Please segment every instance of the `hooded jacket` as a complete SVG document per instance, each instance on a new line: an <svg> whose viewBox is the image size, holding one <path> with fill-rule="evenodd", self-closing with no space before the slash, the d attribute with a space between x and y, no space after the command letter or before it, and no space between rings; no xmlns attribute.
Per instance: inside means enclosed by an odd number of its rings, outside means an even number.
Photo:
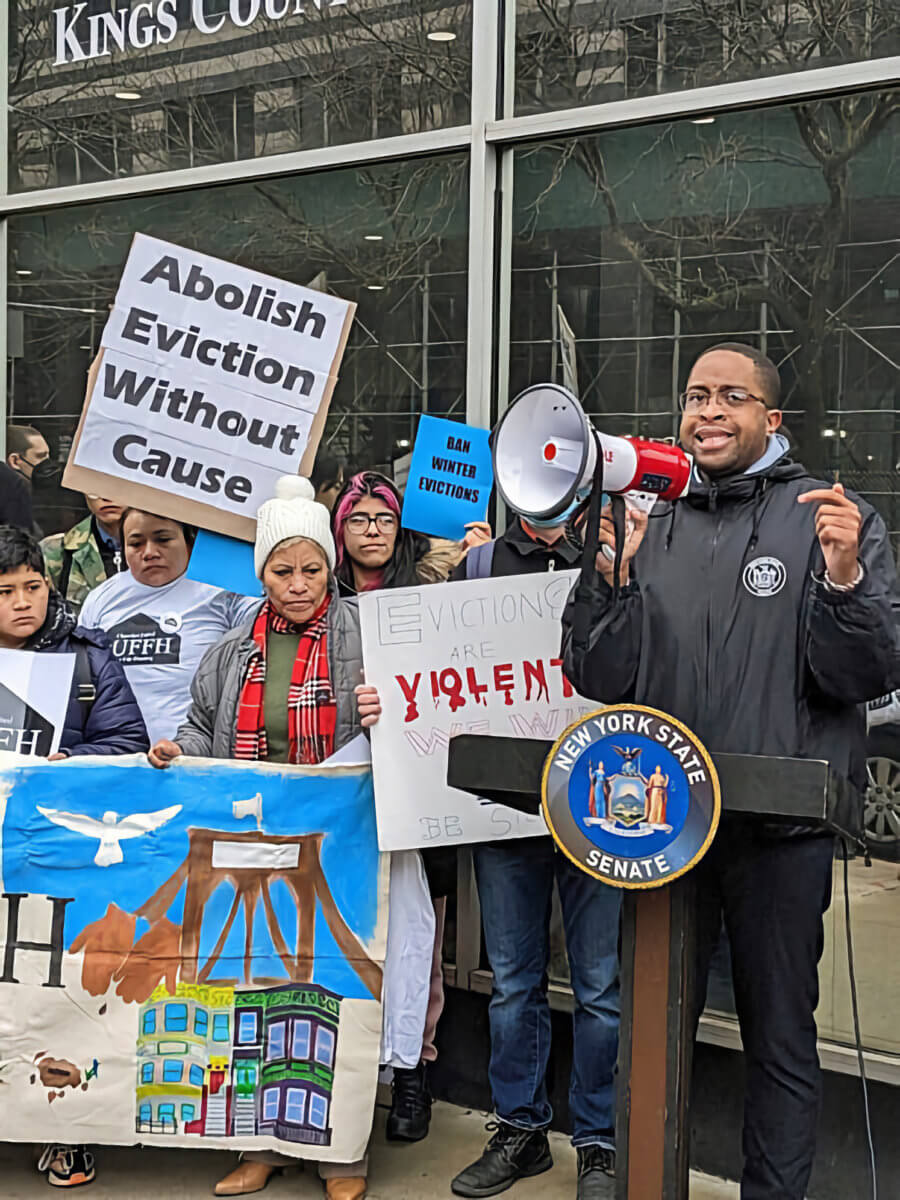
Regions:
<svg viewBox="0 0 900 1200"><path fill-rule="evenodd" d="M91 591L124 566L120 551L116 550L109 569L98 541L94 517L88 516L65 533L47 536L41 543L47 574L53 584L77 613Z"/></svg>
<svg viewBox="0 0 900 1200"><path fill-rule="evenodd" d="M614 607L612 590L598 574L594 576L591 620L586 646L575 645L572 596L563 618L564 669L581 694L608 702L632 701L665 710L686 724L712 752L827 759L835 770L861 787L865 778L865 702L890 690L898 680L898 586L885 524L868 504L852 495L862 514L859 556L865 576L852 592L830 592L823 583L824 559L815 532L816 504L797 504L800 494L832 485L811 476L784 454L759 471L708 482L696 477L687 497L671 506L657 504L632 565L632 577Z"/></svg>
<svg viewBox="0 0 900 1200"><path fill-rule="evenodd" d="M55 594L51 593L45 623L24 648L35 652L76 654L77 658L85 658L95 693L91 701L79 699L79 667L75 668L60 746L69 756L130 754L146 751L150 744L142 715L122 667L113 655L104 631L79 627L72 609Z"/></svg>

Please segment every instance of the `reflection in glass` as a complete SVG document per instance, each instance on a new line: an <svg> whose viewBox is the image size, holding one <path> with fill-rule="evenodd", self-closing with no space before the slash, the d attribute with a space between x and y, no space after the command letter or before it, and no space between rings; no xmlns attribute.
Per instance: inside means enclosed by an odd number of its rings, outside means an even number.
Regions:
<svg viewBox="0 0 900 1200"><path fill-rule="evenodd" d="M9 307L18 332L12 352L9 392L10 420L36 424L48 438L54 455L65 460L82 405L86 372L95 353L133 234L138 231L354 300L358 305L323 441L355 467L388 468L414 434L420 412L465 418L467 159L457 155L151 197L64 209L10 219ZM54 532L84 515L79 511L41 514L45 532Z"/></svg>
<svg viewBox="0 0 900 1200"><path fill-rule="evenodd" d="M23 0L10 6L10 190L17 191L95 181L418 132L467 123L471 85L471 0L394 4L384 0L348 3L344 0L157 0L130 6L95 2L50 5Z"/></svg>
<svg viewBox="0 0 900 1200"><path fill-rule="evenodd" d="M650 0L624 4L617 0L516 0L516 113L523 113L566 108L860 61L899 53L900 33L895 0L696 0L681 0L676 5Z"/></svg>
<svg viewBox="0 0 900 1200"><path fill-rule="evenodd" d="M900 256L895 217L900 179L893 167L900 145L897 93L872 93L846 100L723 115L710 125L684 121L576 138L516 151L510 383L512 394L536 380L563 379L564 321L574 332L579 390L584 402L606 431L662 438L678 433L678 396L696 353L719 340L746 340L765 349L782 369L786 428L797 443L797 456L813 473L834 472L873 503L897 538L900 524L896 465L900 459L900 422L896 408L900 355Z"/></svg>

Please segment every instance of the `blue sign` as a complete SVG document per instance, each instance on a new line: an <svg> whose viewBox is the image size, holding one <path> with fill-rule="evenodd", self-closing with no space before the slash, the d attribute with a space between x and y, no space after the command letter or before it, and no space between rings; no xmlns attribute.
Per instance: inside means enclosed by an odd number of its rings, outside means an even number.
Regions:
<svg viewBox="0 0 900 1200"><path fill-rule="evenodd" d="M543 809L550 831L560 848L576 865L602 882L624 888L645 888L663 885L685 873L703 857L717 829L721 808L718 779L709 753L683 724L657 710L635 705L616 705L585 716L561 735L551 751L544 770Z"/></svg>
<svg viewBox="0 0 900 1200"><path fill-rule="evenodd" d="M465 536L467 523L485 520L493 479L493 471L487 430L453 421L423 415L420 419L404 496L402 523L407 529L459 541Z"/></svg>
<svg viewBox="0 0 900 1200"><path fill-rule="evenodd" d="M255 573L253 544L212 531L200 530L194 544L186 576L195 582L208 584L240 595L262 596L262 586Z"/></svg>

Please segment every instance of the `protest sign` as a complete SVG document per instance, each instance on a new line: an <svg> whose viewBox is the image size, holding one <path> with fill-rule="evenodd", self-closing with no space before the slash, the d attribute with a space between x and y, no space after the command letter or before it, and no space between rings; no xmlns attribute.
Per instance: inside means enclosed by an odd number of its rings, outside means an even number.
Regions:
<svg viewBox="0 0 900 1200"><path fill-rule="evenodd" d="M560 620L576 571L456 582L362 594L360 606L366 681L378 687L383 713L371 732L379 842L383 850L488 841L547 833L542 819L481 801L446 784L448 740L457 733L554 738L584 713L598 707L578 696L563 675L560 656Z"/></svg>
<svg viewBox="0 0 900 1200"><path fill-rule="evenodd" d="M460 541L465 535L467 523L485 520L493 479L493 470L487 430L453 421L423 415L420 419L404 494L402 522L407 529Z"/></svg>
<svg viewBox="0 0 900 1200"><path fill-rule="evenodd" d="M0 649L0 750L25 755L48 756L58 751L70 695L75 661L75 654L44 655L28 651Z"/></svg>
<svg viewBox="0 0 900 1200"><path fill-rule="evenodd" d="M253 546L248 542L205 530L199 530L193 546L186 574L189 579L241 595L262 596L262 585L255 572Z"/></svg>
<svg viewBox="0 0 900 1200"><path fill-rule="evenodd" d="M310 472L356 306L350 302L139 234L134 237L111 314L101 338L101 352L90 371L86 400L64 476L65 486L97 494L251 541L257 508L272 495L279 475Z"/></svg>
<svg viewBox="0 0 900 1200"><path fill-rule="evenodd" d="M0 1110L5 1140L268 1149L306 1158L351 1162L363 1156L371 1128L380 1053L382 980L387 922L388 861L377 852L369 768L356 766L306 768L183 759L166 771L153 770L142 755L118 759L83 758L64 764L0 765L0 786L6 799L0 838L4 887L0 910L4 970L0 980Z"/></svg>

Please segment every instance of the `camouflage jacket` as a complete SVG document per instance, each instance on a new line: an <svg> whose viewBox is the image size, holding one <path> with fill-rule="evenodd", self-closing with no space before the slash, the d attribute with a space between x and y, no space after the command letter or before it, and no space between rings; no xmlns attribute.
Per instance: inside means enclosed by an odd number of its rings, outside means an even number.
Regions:
<svg viewBox="0 0 900 1200"><path fill-rule="evenodd" d="M88 516L65 533L48 536L41 543L48 576L58 591L66 560L70 559L65 597L78 613L90 591L104 581L107 577L101 555L92 531L92 518Z"/></svg>

